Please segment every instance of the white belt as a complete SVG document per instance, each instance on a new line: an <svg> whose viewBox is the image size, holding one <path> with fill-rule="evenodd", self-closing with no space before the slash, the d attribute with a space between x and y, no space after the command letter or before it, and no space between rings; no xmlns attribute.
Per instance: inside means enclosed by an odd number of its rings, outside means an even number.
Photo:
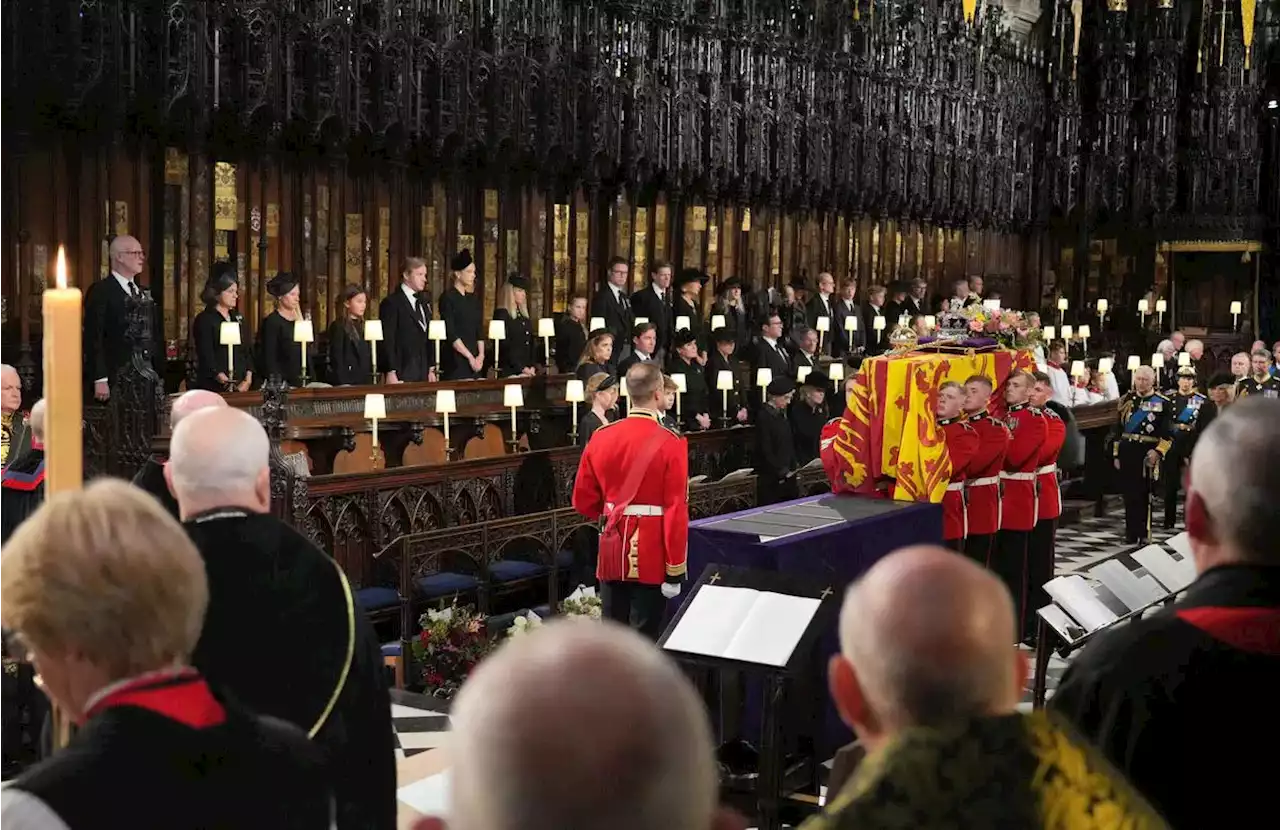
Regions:
<svg viewBox="0 0 1280 830"><path fill-rule="evenodd" d="M1036 472L1011 472L1002 471L999 477L1006 480L1023 481L1034 481L1036 477Z"/></svg>
<svg viewBox="0 0 1280 830"><path fill-rule="evenodd" d="M963 523L962 538L967 538L969 534L968 530L969 526L967 503L962 498L962 517ZM963 491L965 485L964 481L950 482L946 488L948 492Z"/></svg>
<svg viewBox="0 0 1280 830"><path fill-rule="evenodd" d="M949 483L947 487L947 491L961 491L964 489L965 483L964 481L957 481Z"/></svg>
<svg viewBox="0 0 1280 830"><path fill-rule="evenodd" d="M662 506L652 505L641 505L633 504L626 507L622 514L626 516L662 516L664 511Z"/></svg>
<svg viewBox="0 0 1280 830"><path fill-rule="evenodd" d="M1052 464L1038 468L1036 471L1036 475L1043 475L1055 473L1057 472L1056 464Z"/></svg>
<svg viewBox="0 0 1280 830"><path fill-rule="evenodd" d="M973 479L969 479L967 483L970 487L987 486L997 485L999 481L1000 476L992 476L988 477L985 477Z"/></svg>

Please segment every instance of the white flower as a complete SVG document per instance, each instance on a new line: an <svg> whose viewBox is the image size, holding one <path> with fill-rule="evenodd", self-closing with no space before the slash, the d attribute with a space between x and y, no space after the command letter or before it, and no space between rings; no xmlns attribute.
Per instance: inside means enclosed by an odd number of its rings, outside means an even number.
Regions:
<svg viewBox="0 0 1280 830"><path fill-rule="evenodd" d="M433 622L438 622L442 621L446 623L451 623L453 618L454 608L455 607L451 606L440 610L428 610L429 619Z"/></svg>

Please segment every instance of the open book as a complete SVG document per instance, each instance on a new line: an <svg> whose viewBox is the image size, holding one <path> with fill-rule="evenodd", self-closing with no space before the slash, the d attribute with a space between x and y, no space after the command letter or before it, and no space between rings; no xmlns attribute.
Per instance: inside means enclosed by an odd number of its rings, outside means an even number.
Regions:
<svg viewBox="0 0 1280 830"><path fill-rule="evenodd" d="M747 589L703 584L684 611L677 626L667 637L664 646L667 650L780 667L787 666L797 645L809 626L821 603L819 599Z"/></svg>

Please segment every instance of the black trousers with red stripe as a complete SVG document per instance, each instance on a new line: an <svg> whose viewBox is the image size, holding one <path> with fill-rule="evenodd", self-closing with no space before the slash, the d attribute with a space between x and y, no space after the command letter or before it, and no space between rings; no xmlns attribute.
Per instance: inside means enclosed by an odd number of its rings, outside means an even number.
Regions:
<svg viewBox="0 0 1280 830"><path fill-rule="evenodd" d="M991 557L991 570L999 576L1010 592L1015 606L1015 630L1021 638L1028 625L1028 562L1032 530L1022 530L1000 529L996 541L996 548Z"/></svg>
<svg viewBox="0 0 1280 830"><path fill-rule="evenodd" d="M991 560L996 548L995 543L997 538L996 534L972 534L964 540L964 552L967 557L984 567L991 568L992 564Z"/></svg>
<svg viewBox="0 0 1280 830"><path fill-rule="evenodd" d="M1037 626L1036 611L1050 603L1051 599L1042 586L1055 577L1055 543L1057 519L1041 519L1030 533L1027 561L1028 599L1028 619L1024 621L1022 632L1024 638L1034 635Z"/></svg>

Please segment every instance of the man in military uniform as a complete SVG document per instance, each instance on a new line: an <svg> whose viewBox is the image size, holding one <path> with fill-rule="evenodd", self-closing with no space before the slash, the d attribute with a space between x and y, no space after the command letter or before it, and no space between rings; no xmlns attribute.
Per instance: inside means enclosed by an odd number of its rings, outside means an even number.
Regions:
<svg viewBox="0 0 1280 830"><path fill-rule="evenodd" d="M980 445L969 465L970 474L966 482L966 497L968 513L969 531L965 546L965 553L979 564L990 568L996 535L1000 527L1001 499L999 478L1011 438L1009 430L1005 423L990 416L987 406L993 390L992 380L984 375L975 375L966 380L964 409L970 425L978 433Z"/></svg>
<svg viewBox="0 0 1280 830"><path fill-rule="evenodd" d="M1186 365L1178 370L1178 390L1172 399L1172 425L1171 446L1165 457L1161 474L1164 493L1164 513L1163 524L1165 528L1173 528L1176 522L1178 494L1181 488L1183 467L1190 458L1198 437L1217 414L1216 406L1196 390L1196 369Z"/></svg>
<svg viewBox="0 0 1280 830"><path fill-rule="evenodd" d="M1012 435L1001 474L1003 490L1001 524L997 555L992 557L992 568L1004 581L1015 601L1019 633L1026 628L1028 597L1028 581L1027 566L1030 538L1038 520L1036 481L1040 449L1046 438L1046 427L1043 417L1031 407L1030 400L1034 379L1027 372L1015 372L1007 380L1005 397L1010 409L1006 423Z"/></svg>
<svg viewBox="0 0 1280 830"><path fill-rule="evenodd" d="M633 365L625 377L632 402L627 417L598 428L582 454L572 496L573 507L584 516L604 519L597 568L605 617L632 626L656 641L662 633L666 600L679 595L686 572L688 516L688 441L661 425L662 374L652 362Z"/></svg>
<svg viewBox="0 0 1280 830"><path fill-rule="evenodd" d="M1036 372L1031 399L1032 407L1040 413L1045 425L1045 439L1039 450L1036 473L1037 521L1032 531L1028 547L1028 578L1029 610L1024 620L1023 641L1031 642L1035 635L1036 625L1034 611L1049 604L1051 600L1043 589L1043 585L1054 578L1056 554L1055 539L1058 519L1061 514L1061 497L1058 475L1058 460L1067 438L1068 431L1066 422L1050 405L1053 394L1053 381L1047 373Z"/></svg>
<svg viewBox="0 0 1280 830"><path fill-rule="evenodd" d="M1270 373L1271 356L1266 349L1260 348L1253 351L1251 357L1251 375L1241 379L1237 382L1235 396L1237 400L1252 395L1259 395L1270 398L1280 398L1280 380Z"/></svg>
<svg viewBox="0 0 1280 830"><path fill-rule="evenodd" d="M952 470L949 484L943 498L943 539L947 547L962 553L969 528L964 489L966 480L972 475L972 466L980 447L980 436L964 417L963 406L965 394L960 384L948 380L940 386L935 411L938 428L942 431Z"/></svg>
<svg viewBox="0 0 1280 830"><path fill-rule="evenodd" d="M1149 539L1150 479L1158 472L1160 463L1170 446L1170 424L1173 406L1169 398L1155 391L1155 372L1150 366L1140 366L1133 374L1133 390L1122 398L1119 406L1117 430L1113 445L1114 466L1119 471L1126 516L1126 543L1130 544Z"/></svg>

